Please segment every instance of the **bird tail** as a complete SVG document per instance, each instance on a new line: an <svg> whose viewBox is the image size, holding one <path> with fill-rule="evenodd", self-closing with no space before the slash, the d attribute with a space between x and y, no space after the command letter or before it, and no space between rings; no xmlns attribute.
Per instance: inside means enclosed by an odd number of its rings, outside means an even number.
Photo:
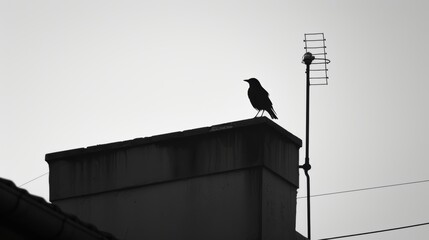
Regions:
<svg viewBox="0 0 429 240"><path fill-rule="evenodd" d="M276 115L276 113L273 108L270 109L266 111L270 114L270 115L272 119L278 119Z"/></svg>

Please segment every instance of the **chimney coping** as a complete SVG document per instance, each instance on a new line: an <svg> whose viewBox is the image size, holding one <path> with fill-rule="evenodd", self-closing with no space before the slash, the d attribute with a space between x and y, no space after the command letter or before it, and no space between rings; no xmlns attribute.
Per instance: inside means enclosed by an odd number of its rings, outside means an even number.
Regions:
<svg viewBox="0 0 429 240"><path fill-rule="evenodd" d="M302 147L302 141L297 137L276 123L266 117L260 117L215 125L208 127L195 128L195 129L180 131L157 135L148 137L138 138L123 141L97 145L50 153L46 154L45 161L49 163L49 162L64 158L88 154L95 153L95 152L112 150L154 143L164 141L193 136L214 132L223 131L235 128L239 128L262 124L265 124L271 127L278 132L285 136L294 143L300 147Z"/></svg>

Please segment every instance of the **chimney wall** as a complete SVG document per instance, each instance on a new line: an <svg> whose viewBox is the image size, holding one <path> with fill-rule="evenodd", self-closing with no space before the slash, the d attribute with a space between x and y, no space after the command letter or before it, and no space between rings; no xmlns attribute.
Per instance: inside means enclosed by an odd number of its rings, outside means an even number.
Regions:
<svg viewBox="0 0 429 240"><path fill-rule="evenodd" d="M298 186L298 153L302 141L267 118L257 118L209 127L109 144L48 154L46 158L50 168L50 200L67 212L75 214L81 219L95 224L98 228L112 233L120 239L265 239L295 239L296 193Z"/></svg>

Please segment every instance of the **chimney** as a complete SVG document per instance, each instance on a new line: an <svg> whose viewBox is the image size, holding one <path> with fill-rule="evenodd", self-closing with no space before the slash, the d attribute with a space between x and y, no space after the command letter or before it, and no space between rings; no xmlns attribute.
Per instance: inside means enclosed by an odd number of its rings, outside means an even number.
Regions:
<svg viewBox="0 0 429 240"><path fill-rule="evenodd" d="M296 206L296 196L298 185L298 169L299 149L302 144L301 140L267 118L263 117L168 134L47 154L46 159L50 169L50 201L60 207L63 211L74 214L82 220L93 224L103 231L107 231L124 240L221 240L240 240L303 239L295 230Z"/></svg>

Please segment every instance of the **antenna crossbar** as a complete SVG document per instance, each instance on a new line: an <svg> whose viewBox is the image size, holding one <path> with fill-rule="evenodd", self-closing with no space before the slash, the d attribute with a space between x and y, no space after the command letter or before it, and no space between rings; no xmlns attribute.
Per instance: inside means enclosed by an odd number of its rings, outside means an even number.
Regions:
<svg viewBox="0 0 429 240"><path fill-rule="evenodd" d="M313 85L318 86L324 86L329 84L325 83L312 83L311 86L315 86Z"/></svg>
<svg viewBox="0 0 429 240"><path fill-rule="evenodd" d="M302 41L306 42L320 41L324 41L327 39L306 39Z"/></svg>
<svg viewBox="0 0 429 240"><path fill-rule="evenodd" d="M319 49L326 48L326 46L318 47L310 47L306 46L308 47L304 47L304 49Z"/></svg>
<svg viewBox="0 0 429 240"><path fill-rule="evenodd" d="M324 35L324 33L307 33L304 35Z"/></svg>

